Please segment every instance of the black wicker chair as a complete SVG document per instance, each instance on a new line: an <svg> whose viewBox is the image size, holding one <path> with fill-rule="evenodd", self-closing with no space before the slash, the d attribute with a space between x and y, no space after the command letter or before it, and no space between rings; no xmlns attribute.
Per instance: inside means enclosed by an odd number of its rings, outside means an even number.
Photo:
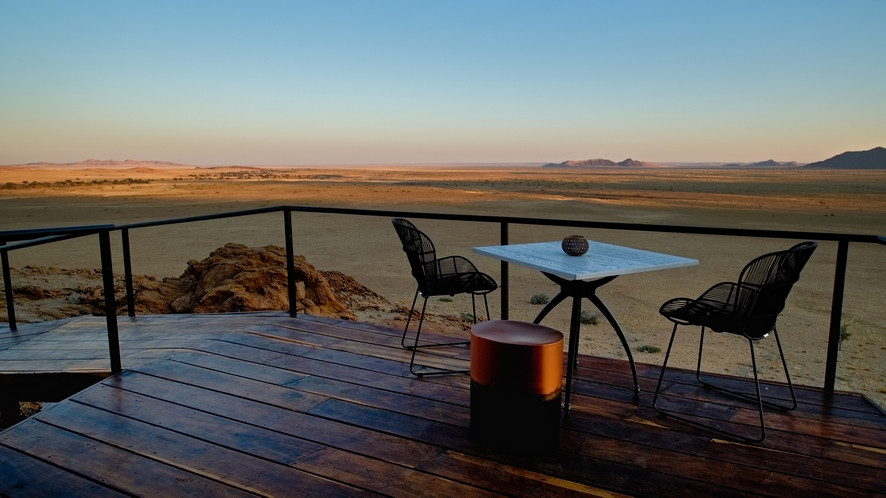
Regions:
<svg viewBox="0 0 886 498"><path fill-rule="evenodd" d="M790 290L817 246L817 242L803 242L787 250L763 255L753 260L742 270L737 283L725 282L714 285L697 299L681 298L669 300L661 306L659 313L674 323L674 327L653 399L653 406L657 412L710 430L742 442L750 443L762 441L765 437L765 428L763 416L763 404L781 410L792 410L797 407L796 397L789 375L776 328L776 319L783 309ZM717 389L756 402L759 411L760 425L760 438L746 437L679 416L658 406L658 400L668 360L678 325L701 326L701 334L696 375L697 380L706 387ZM705 328L718 332L725 332L745 337L749 343L757 397L703 381L700 372ZM775 336L792 400L792 406L786 406L762 400L753 344L771 333Z"/></svg>
<svg viewBox="0 0 886 498"><path fill-rule="evenodd" d="M477 317L475 296L483 295L488 320L489 312L487 294L497 289L497 284L491 276L481 272L468 260L459 256L437 258L433 242L406 219L394 218L392 222L402 243L402 247L407 256L413 275L418 285L401 341L402 348L412 350L409 372L420 377L426 375L456 373L466 373L470 370L427 370L415 371L415 353L420 348L465 345L470 341L418 344L428 298L434 296L453 296L457 294L471 294L473 310L474 324ZM425 299L413 345L406 345L407 334L419 293Z"/></svg>

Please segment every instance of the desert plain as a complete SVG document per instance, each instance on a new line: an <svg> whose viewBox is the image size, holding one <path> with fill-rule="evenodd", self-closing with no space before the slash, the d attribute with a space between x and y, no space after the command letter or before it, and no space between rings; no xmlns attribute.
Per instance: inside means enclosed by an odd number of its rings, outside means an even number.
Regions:
<svg viewBox="0 0 886 498"><path fill-rule="evenodd" d="M475 166L418 165L317 167L206 167L139 165L132 167L46 166L0 166L0 230L103 224L118 225L282 205L338 207L441 213L476 214L673 225L851 233L886 236L886 171L775 169L555 169L529 165ZM757 255L790 247L800 240L705 236L651 232L557 228L511 225L510 243L559 240L568 235L698 259L699 266L622 276L602 288L599 294L622 325L637 361L661 365L673 325L658 314L659 305L672 297L695 297L717 282L735 280L743 266ZM319 269L342 271L394 303L410 307L416 286L388 217L293 213L295 251ZM837 374L837 389L862 393L886 407L886 245L850 244L842 322L849 336L841 343ZM201 259L229 241L254 246L284 245L282 213L132 230L133 272L161 277L180 276L188 260ZM792 292L777 326L793 381L802 385L823 386L837 243L822 241ZM499 225L446 221L412 220L435 241L439 256L458 254L468 257L482 270L500 279L500 262L472 253L472 247L499 244ZM11 267L39 266L71 269L100 267L97 237L88 237L12 252ZM536 294L555 295L557 288L538 272L510 264L509 318L531 321L542 308L529 302ZM742 376L752 375L746 341L730 335L708 334L703 369ZM582 327L580 350L584 353L624 359L623 347L603 317ZM758 343L758 369L763 379L784 381L775 341L768 337ZM686 327L677 334L672 364L694 369L699 331ZM471 310L469 297L457 296L451 301L431 298L429 312L457 318ZM359 315L362 320L402 327L403 316L372 310ZM568 306L562 305L543 323L568 332ZM430 327L456 335L466 334L465 327L451 327L452 320L436 320ZM115 270L122 271L120 239L113 236ZM489 300L493 319L501 315L499 290ZM594 306L586 301L582 308L595 315ZM44 320L37 314L23 319Z"/></svg>

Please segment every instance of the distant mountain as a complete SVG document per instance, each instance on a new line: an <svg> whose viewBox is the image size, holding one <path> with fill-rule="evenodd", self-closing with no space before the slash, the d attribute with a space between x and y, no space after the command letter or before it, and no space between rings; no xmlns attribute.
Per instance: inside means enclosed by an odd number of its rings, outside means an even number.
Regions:
<svg viewBox="0 0 886 498"><path fill-rule="evenodd" d="M848 151L825 160L808 164L803 168L818 169L886 169L886 148L882 147L876 147L866 151Z"/></svg>
<svg viewBox="0 0 886 498"><path fill-rule="evenodd" d="M548 168L616 168L620 167L633 168L654 167L659 168L665 166L657 163L638 161L629 158L620 162L616 162L606 159L596 158L598 159L578 160L568 160L561 163L551 163L545 164L541 167Z"/></svg>
<svg viewBox="0 0 886 498"><path fill-rule="evenodd" d="M128 159L124 161L91 159L87 159L76 163L56 163L44 162L28 163L23 166L38 167L61 168L70 169L96 167L117 167L121 166L134 167L148 167L152 166L157 167L178 167L187 166L182 164L162 161L140 160L134 160Z"/></svg>
<svg viewBox="0 0 886 498"><path fill-rule="evenodd" d="M788 168L801 166L795 161L780 163L772 159L753 163L728 163L721 166L724 168L735 168L756 169L779 168Z"/></svg>

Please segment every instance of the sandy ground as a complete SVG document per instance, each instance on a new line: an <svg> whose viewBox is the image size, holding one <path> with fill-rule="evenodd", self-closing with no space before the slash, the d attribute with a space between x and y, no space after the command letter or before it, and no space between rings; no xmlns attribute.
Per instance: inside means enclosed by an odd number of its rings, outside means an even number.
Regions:
<svg viewBox="0 0 886 498"><path fill-rule="evenodd" d="M622 222L840 232L886 235L886 172L868 171L720 170L554 170L538 168L431 168L405 167L337 168L214 168L54 169L0 167L0 230L106 223L122 224L286 204L474 214L490 214ZM670 323L658 314L660 304L675 296L695 297L717 281L734 280L746 261L765 252L786 248L798 241L523 226L510 227L510 243L561 239L575 232L592 239L699 259L697 267L621 276L599 292L625 330L637 361L661 364L671 330ZM410 305L415 287L389 218L295 214L293 220L296 250L319 268L341 270L389 299ZM862 392L886 407L886 296L881 289L886 277L886 246L853 244L850 248L843 321L851 335L842 345L838 367L838 389ZM132 231L134 272L160 276L178 276L189 259L200 259L228 241L252 245L283 244L282 214L275 214ZM824 375L836 245L823 241L795 287L778 327L793 380L801 384L821 386ZM461 254L469 257L483 270L499 278L500 262L470 253L473 246L499 244L499 226L414 220L436 242L439 255ZM38 265L66 268L98 268L98 239L91 237L12 253L11 266ZM557 288L538 272L510 265L510 318L531 321L541 308L528 302L534 294L554 295ZM710 334L704 370L751 375L746 342L730 335ZM625 357L618 338L602 317L597 325L583 325L581 352L611 357ZM758 343L761 376L782 381L775 340L767 339ZM685 327L675 343L675 364L694 367L698 332ZM436 312L456 315L470 311L470 300L461 296L448 303L433 299L428 306ZM544 323L568 331L568 306L560 306ZM490 299L493 317L500 316L500 298L497 292ZM122 270L119 242L115 237L115 269ZM637 353L640 345L661 348L659 353Z"/></svg>

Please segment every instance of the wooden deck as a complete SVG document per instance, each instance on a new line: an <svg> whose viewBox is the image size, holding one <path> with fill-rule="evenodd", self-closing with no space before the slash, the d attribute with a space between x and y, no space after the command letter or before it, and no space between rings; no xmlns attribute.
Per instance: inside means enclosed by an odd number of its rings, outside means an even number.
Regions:
<svg viewBox="0 0 886 498"><path fill-rule="evenodd" d="M729 443L672 419L659 417L650 405L659 367L638 364L642 394L634 399L629 368L625 362L581 356L574 391L574 410L562 420L560 451L549 455L524 455L496 452L473 444L469 438L469 377L457 375L416 379L408 374L408 353L399 348L399 331L357 323L301 316L295 319L279 314L148 316L119 320L124 373L106 379L0 433L0 496L129 496L134 495L289 496L374 494L404 496L573 496L577 495L704 496L761 495L786 496L867 496L886 493L886 415L860 395L839 393L831 397L816 389L799 388L800 406L792 413L767 412L768 437L762 445ZM22 326L19 333L0 332L0 386L10 386L27 371L39 376L63 370L98 375L108 367L104 320L90 317L48 325ZM668 386L668 403L686 405L695 400L693 413L735 430L756 422L753 407L695 386L693 374L675 374ZM467 366L467 349L448 348L447 355L434 358L436 366ZM784 390L772 385L769 391L779 395ZM14 389L35 389L25 383Z"/></svg>

